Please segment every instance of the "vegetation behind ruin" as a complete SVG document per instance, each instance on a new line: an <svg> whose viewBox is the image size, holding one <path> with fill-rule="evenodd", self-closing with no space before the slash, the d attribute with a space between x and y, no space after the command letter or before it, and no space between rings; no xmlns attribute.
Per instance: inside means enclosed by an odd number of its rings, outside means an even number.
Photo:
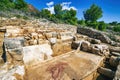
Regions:
<svg viewBox="0 0 120 80"><path fill-rule="evenodd" d="M109 30L117 32L120 32L120 23L116 21L114 21L110 23L106 23L103 21L99 21L99 19L103 16L103 12L101 8L95 4L92 4L88 9L83 11L83 13L84 19L79 20L76 16L77 12L77 11L72 9L68 10L62 10L62 6L59 4L55 4L54 7L54 12L56 13L52 14L51 13L48 9L44 9L40 10L36 9L35 7L30 4L29 4L23 0L1 0L0 3L0 16L3 17L9 17L7 18L14 17L26 19L37 18L37 19L41 18L45 18L56 23L63 23L75 25L79 25L91 27L95 29L101 30L102 31L106 31L106 29Z"/></svg>

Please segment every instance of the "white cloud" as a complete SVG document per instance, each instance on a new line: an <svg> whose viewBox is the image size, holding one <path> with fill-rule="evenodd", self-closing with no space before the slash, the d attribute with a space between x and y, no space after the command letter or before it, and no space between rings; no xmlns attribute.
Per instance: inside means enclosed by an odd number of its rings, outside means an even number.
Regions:
<svg viewBox="0 0 120 80"><path fill-rule="evenodd" d="M54 11L54 6L49 7L44 9L48 9L51 13L52 14L56 13Z"/></svg>
<svg viewBox="0 0 120 80"><path fill-rule="evenodd" d="M72 9L76 10L78 9L73 6L71 6L69 5L73 2L63 2L61 3L62 9L63 10L68 10ZM45 4L49 7L45 8L46 9L48 9L51 13L52 14L56 13L54 11L54 2L52 1L48 3Z"/></svg>
<svg viewBox="0 0 120 80"><path fill-rule="evenodd" d="M48 3L46 3L47 6L51 6L54 5L54 2L52 1Z"/></svg>
<svg viewBox="0 0 120 80"><path fill-rule="evenodd" d="M73 2L64 2L60 5L62 6L62 10L68 10L72 9L77 10L74 6L70 6L70 4Z"/></svg>
<svg viewBox="0 0 120 80"><path fill-rule="evenodd" d="M54 14L54 5L53 7L54 3L53 1L50 2L45 4L49 7L45 8L46 9L47 9L52 13L50 14Z"/></svg>
<svg viewBox="0 0 120 80"><path fill-rule="evenodd" d="M61 6L62 5L70 5L72 3L70 2L62 2Z"/></svg>

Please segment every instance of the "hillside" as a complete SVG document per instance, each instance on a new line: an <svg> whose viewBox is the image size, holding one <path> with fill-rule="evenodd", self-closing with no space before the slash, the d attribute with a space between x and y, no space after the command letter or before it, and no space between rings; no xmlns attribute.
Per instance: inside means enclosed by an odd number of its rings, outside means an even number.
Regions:
<svg viewBox="0 0 120 80"><path fill-rule="evenodd" d="M29 11L34 13L39 12L33 5L29 4L28 5L28 11Z"/></svg>

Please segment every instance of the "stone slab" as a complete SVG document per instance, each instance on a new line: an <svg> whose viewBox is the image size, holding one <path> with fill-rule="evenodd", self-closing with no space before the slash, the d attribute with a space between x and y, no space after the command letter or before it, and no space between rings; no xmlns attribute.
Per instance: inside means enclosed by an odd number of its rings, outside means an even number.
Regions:
<svg viewBox="0 0 120 80"><path fill-rule="evenodd" d="M120 80L120 61L119 64L117 68L115 76L113 80Z"/></svg>
<svg viewBox="0 0 120 80"><path fill-rule="evenodd" d="M23 60L25 64L30 64L35 63L41 61L43 61L45 56L47 56L47 58L50 58L53 53L53 52L50 45L48 44L43 44L39 45L29 46L23 47Z"/></svg>
<svg viewBox="0 0 120 80"><path fill-rule="evenodd" d="M20 48L24 46L24 37L18 37L14 38L5 38L4 43L5 41L5 46L9 49L11 49Z"/></svg>
<svg viewBox="0 0 120 80"><path fill-rule="evenodd" d="M45 62L34 64L36 65L31 66L26 68L26 73L24 77L25 80L88 80L92 80L93 76L91 77L90 77L96 70L100 65L104 58L103 57L88 53L82 52L76 53L75 51L71 51L71 52L55 57L53 59L45 61ZM89 79L88 78L89 76Z"/></svg>

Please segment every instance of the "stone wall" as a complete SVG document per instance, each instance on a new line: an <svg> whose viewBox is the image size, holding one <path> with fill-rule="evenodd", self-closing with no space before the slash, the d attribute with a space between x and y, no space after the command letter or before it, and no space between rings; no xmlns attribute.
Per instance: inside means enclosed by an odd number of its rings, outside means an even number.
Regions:
<svg viewBox="0 0 120 80"><path fill-rule="evenodd" d="M109 43L110 45L111 41L110 38L106 36L106 35L99 31L92 29L88 28L78 27L77 29L77 33L78 33L89 36L89 37L93 38L98 39L105 43Z"/></svg>
<svg viewBox="0 0 120 80"><path fill-rule="evenodd" d="M0 66L3 62L4 64L4 62L2 58L3 52L4 52L3 49L4 35L5 31L4 29L0 29Z"/></svg>

